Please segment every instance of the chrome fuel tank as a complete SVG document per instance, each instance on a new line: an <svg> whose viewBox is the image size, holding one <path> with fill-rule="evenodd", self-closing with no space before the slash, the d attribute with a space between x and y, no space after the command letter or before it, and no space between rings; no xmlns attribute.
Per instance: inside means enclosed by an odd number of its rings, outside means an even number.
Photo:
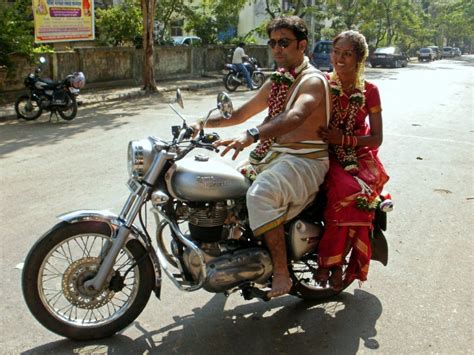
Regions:
<svg viewBox="0 0 474 355"><path fill-rule="evenodd" d="M222 162L212 159L205 155L197 155L192 158L185 158L176 162L165 175L168 190L173 197L181 200L190 201L214 201L244 197L250 185L250 181L233 168Z"/></svg>

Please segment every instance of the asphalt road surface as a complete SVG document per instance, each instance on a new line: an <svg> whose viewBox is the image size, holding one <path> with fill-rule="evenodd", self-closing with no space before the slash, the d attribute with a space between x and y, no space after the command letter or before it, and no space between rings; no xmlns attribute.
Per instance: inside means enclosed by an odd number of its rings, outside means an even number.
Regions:
<svg viewBox="0 0 474 355"><path fill-rule="evenodd" d="M410 64L408 68L392 69L367 69L367 78L377 84L381 92L384 122L384 140L380 155L391 177L386 187L392 193L396 209L390 214L387 235L390 253L388 267L373 262L367 281L360 287L356 283L336 298L321 303L305 302L289 295L266 303L258 300L246 302L237 294L226 297L205 292L181 293L165 278L161 300L152 297L141 316L129 327L112 338L91 342L73 342L47 331L29 313L22 297L20 279L22 264L31 244L57 222L56 215L78 209L108 209L118 214L128 194L125 184L127 180L126 155L128 141L152 135L169 137L171 124L180 124L180 119L164 103L172 97L149 97L80 108L78 116L74 121L48 122L46 115L35 122L10 121L0 122L1 196L1 304L0 353L5 354L334 354L378 353L389 354L464 354L473 352L473 243L472 238L474 209L473 162L473 55L458 59ZM194 120L215 105L215 95L221 88L199 92L184 92L185 115ZM240 127L218 131L223 136L233 134L262 120L261 114ZM251 92L239 91L231 95L236 106L251 96Z"/></svg>

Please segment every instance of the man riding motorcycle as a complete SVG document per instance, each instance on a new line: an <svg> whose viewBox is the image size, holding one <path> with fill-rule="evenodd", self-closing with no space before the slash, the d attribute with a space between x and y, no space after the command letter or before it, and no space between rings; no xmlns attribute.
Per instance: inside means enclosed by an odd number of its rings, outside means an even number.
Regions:
<svg viewBox="0 0 474 355"><path fill-rule="evenodd" d="M242 42L240 42L235 50L233 54L232 60L232 64L236 65L238 69L243 75L246 81L248 90L252 90L256 89L254 86L249 72L243 63L244 63L244 61L248 59L248 57L245 52L243 48L245 44Z"/></svg>
<svg viewBox="0 0 474 355"><path fill-rule="evenodd" d="M268 107L269 113L266 119L260 124L233 138L219 140L214 146L226 146L221 155L227 154L231 149L235 150L232 158L235 159L242 150L255 142L260 141L256 148L250 154L250 165L242 169L243 173L255 179L247 194L247 202L251 229L256 236L263 235L270 252L274 269L272 288L267 297L276 297L288 293L292 285L287 266L287 257L283 224L297 215L313 200L328 169L328 155L327 146L317 133L317 127L326 126L329 118L330 108L328 85L324 76L309 64L308 58L304 55L308 42L307 36L308 30L303 20L295 16L277 18L271 21L267 27L272 55L280 69L272 75L271 81L265 83L255 96L234 112L230 118L213 117L206 122L208 127L225 127L242 123ZM194 130L202 128L200 121L191 125Z"/></svg>

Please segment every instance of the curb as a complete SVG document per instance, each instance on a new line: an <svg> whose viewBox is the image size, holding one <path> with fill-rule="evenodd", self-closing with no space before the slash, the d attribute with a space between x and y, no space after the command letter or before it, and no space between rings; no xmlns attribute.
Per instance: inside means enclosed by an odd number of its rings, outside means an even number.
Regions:
<svg viewBox="0 0 474 355"><path fill-rule="evenodd" d="M139 87L132 87L134 88L123 89L123 92L113 93L104 93L102 94L98 93L94 94L94 88L86 94L85 93L82 101L81 99L81 94L78 99L79 106L83 107L103 102L109 102L148 96L150 94L144 91ZM165 86L161 86L157 85L157 94L175 91L179 88L183 90L195 91L200 89L218 86L222 84L222 78L208 77L208 81L179 85L179 81L173 84ZM16 114L14 111L10 113L0 113L0 122L18 119ZM10 104L4 105L0 109L6 107L14 107L14 101ZM117 90L121 90L119 87Z"/></svg>

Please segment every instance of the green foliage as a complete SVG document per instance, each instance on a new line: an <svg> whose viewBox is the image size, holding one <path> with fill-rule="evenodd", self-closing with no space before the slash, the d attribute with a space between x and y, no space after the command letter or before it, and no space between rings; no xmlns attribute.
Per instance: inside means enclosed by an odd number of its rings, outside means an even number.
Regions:
<svg viewBox="0 0 474 355"><path fill-rule="evenodd" d="M4 1L0 1L0 67L12 68L14 63L12 63L11 56L14 54L21 54L33 61L34 37L31 5L31 1L25 0L20 0L8 6Z"/></svg>
<svg viewBox="0 0 474 355"><path fill-rule="evenodd" d="M135 45L133 46L141 45L141 41L143 30L143 19L140 5L138 0L126 0L118 6L114 6L106 9L96 9L96 20L97 38L100 43L106 45L116 46Z"/></svg>

